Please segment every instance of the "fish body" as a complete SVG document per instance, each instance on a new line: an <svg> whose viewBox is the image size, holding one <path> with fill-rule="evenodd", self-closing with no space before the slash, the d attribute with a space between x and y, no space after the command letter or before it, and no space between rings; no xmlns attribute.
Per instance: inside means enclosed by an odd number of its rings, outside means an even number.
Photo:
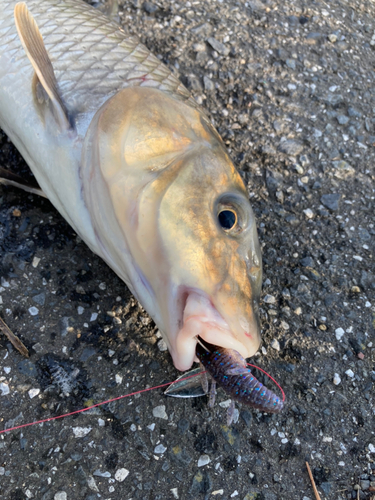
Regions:
<svg viewBox="0 0 375 500"><path fill-rule="evenodd" d="M43 192L91 249L103 258L123 280L153 318L163 335L177 368L187 370L196 358L195 349L198 335L209 343L238 351L245 357L253 355L261 342L258 311L262 272L261 257L254 218L242 180L231 161L219 136L204 113L177 78L135 38L127 36L119 26L94 9L78 0L29 0L26 5L7 0L0 1L0 125L17 147L32 170Z"/></svg>

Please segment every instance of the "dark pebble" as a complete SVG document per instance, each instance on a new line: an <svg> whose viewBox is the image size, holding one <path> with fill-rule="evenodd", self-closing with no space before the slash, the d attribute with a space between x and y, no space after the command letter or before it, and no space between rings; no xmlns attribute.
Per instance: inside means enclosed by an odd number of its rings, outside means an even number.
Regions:
<svg viewBox="0 0 375 500"><path fill-rule="evenodd" d="M240 416L247 426L247 427L251 427L252 425L252 416L250 412L246 410L244 410L240 412Z"/></svg>
<svg viewBox="0 0 375 500"><path fill-rule="evenodd" d="M96 349L95 349L92 347L88 347L84 349L80 357L80 361L85 362L91 357L97 353Z"/></svg>
<svg viewBox="0 0 375 500"><path fill-rule="evenodd" d="M36 377L38 373L36 367L30 360L26 359L25 359L18 364L18 368L19 372L26 376L31 377Z"/></svg>
<svg viewBox="0 0 375 500"><path fill-rule="evenodd" d="M338 193L331 193L333 194L328 194L322 195L320 200L323 205L329 209L333 211L334 211L338 210L339 206L339 201L341 197L342 196Z"/></svg>
<svg viewBox="0 0 375 500"><path fill-rule="evenodd" d="M298 141L292 139L288 139L283 141L282 141L279 146L279 150L284 153L290 156L296 156L300 154L302 152L303 148L303 144Z"/></svg>

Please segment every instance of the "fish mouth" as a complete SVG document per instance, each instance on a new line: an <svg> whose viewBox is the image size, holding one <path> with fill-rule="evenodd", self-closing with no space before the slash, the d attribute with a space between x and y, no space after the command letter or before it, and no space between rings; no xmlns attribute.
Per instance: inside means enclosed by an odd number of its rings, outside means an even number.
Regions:
<svg viewBox="0 0 375 500"><path fill-rule="evenodd" d="M198 337L209 344L237 351L244 358L254 355L259 346L259 335L257 331L253 332L243 330L234 332L228 323L219 312L210 298L205 292L197 289L186 288L179 291L178 308L178 330L171 347L171 354L176 368L181 371L188 370L192 365L194 361L198 361L196 354L196 346Z"/></svg>

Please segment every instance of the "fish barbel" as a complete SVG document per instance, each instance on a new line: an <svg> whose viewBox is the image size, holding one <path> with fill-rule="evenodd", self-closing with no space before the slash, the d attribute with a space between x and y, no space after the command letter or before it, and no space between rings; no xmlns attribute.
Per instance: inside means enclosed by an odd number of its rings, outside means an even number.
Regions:
<svg viewBox="0 0 375 500"><path fill-rule="evenodd" d="M180 370L189 369L196 357L197 336L211 344L238 351L244 357L253 356L260 344L258 309L262 275L261 256L254 217L243 181L233 165L217 132L187 90L171 72L134 37L127 36L118 25L90 6L77 0L29 0L25 3L0 0L0 125L18 149L32 170L43 192L78 234L122 279L154 320L167 344L175 365Z"/></svg>

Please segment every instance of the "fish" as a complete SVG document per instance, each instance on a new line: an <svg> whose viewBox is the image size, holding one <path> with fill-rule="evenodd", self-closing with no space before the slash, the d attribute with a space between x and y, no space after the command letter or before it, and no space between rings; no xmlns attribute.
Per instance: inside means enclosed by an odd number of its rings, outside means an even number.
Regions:
<svg viewBox="0 0 375 500"><path fill-rule="evenodd" d="M174 74L135 37L127 35L119 25L81 0L29 0L25 3L3 0L0 4L0 126L16 146L35 176L40 194L46 196L92 251L103 259L123 281L153 319L165 340L175 366L180 371L188 370L197 359L196 350L198 338L219 348L235 350L244 358L254 356L260 344L259 302L262 278L262 260L254 213L250 205L246 188L221 139L207 115ZM20 182L14 179L9 182L24 188Z"/></svg>

